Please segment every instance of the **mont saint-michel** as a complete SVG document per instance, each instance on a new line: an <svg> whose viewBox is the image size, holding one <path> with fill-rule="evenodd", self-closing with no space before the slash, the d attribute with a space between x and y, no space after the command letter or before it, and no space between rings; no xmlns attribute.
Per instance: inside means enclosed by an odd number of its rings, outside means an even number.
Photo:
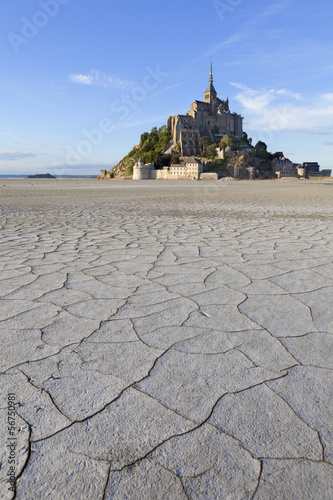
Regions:
<svg viewBox="0 0 333 500"><path fill-rule="evenodd" d="M217 180L221 178L235 179L242 178L276 179L287 178L330 177L331 170L321 170L318 162L293 162L285 156L282 150L273 153L269 152L265 143L259 140L254 146L251 138L243 129L243 117L230 109L228 96L225 100L220 99L214 85L213 66L211 62L208 86L203 93L204 100L194 100L189 111L185 114L179 114L169 117L166 125L159 128L153 127L150 133L146 132L142 134L138 145L134 145L131 151L110 171L101 170L98 179L109 179L115 177L131 177L135 180L159 179L164 180L195 180L204 179Z"/></svg>
<svg viewBox="0 0 333 500"><path fill-rule="evenodd" d="M231 113L229 107L229 102L228 98L224 101L218 98L213 83L213 70L211 64L211 69L208 86L204 94L204 101L195 100L192 105L190 111L185 115L179 115L173 116L168 119L168 129L172 135L173 147L179 144L182 156L188 157L200 154L200 138L205 136L210 137L213 142L215 138L221 138L225 135L232 136L241 139L243 131L242 117L236 113Z"/></svg>

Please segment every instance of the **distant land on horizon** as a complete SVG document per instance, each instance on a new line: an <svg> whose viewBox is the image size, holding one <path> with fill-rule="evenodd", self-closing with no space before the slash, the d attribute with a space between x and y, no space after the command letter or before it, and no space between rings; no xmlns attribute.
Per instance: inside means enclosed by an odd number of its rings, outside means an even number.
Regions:
<svg viewBox="0 0 333 500"><path fill-rule="evenodd" d="M31 179L33 178L42 179L56 179L56 177L55 176L50 174L51 173L47 173L45 174L39 174L29 175L25 177Z"/></svg>
<svg viewBox="0 0 333 500"><path fill-rule="evenodd" d="M4 179L17 178L31 178L29 179L36 178L51 178L51 177L46 177L46 174L42 174L28 175L24 174L20 175L12 175L6 174L8 175L2 174L4 175L0 175L0 178ZM54 178L58 179L65 178L96 178L96 175L62 175L58 176L52 176L53 179ZM37 175L40 176L44 176L42 177L37 177Z"/></svg>

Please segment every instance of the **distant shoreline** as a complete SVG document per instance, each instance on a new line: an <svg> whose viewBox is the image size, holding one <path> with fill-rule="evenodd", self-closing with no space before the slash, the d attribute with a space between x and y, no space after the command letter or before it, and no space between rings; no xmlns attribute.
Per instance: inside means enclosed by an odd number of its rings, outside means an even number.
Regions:
<svg viewBox="0 0 333 500"><path fill-rule="evenodd" d="M29 178L30 174L25 174L20 175L0 175L0 179L23 179L28 178L31 180L32 178L36 179L36 177L30 177ZM67 179L74 178L82 178L86 179L90 178L95 179L97 175L80 175L76 176L68 175L64 175L62 176L54 176L55 179L64 179L69 178ZM40 178L41 180L45 180L46 179Z"/></svg>

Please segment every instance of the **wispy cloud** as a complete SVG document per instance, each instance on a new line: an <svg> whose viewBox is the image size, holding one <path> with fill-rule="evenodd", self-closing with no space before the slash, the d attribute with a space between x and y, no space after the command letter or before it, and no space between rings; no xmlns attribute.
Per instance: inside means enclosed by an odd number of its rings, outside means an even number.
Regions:
<svg viewBox="0 0 333 500"><path fill-rule="evenodd" d="M178 84L171 85L163 88L155 93L152 97L155 97L167 92L173 89L183 85L183 83L176 83Z"/></svg>
<svg viewBox="0 0 333 500"><path fill-rule="evenodd" d="M241 91L235 97L242 107L242 112L247 118L247 122L246 127L250 130L285 130L308 133L314 133L318 128L318 133L322 133L323 129L328 128L327 133L332 130L333 102L333 94L323 94L311 100L305 101L302 95L291 91L287 89L253 89L238 83L231 84Z"/></svg>
<svg viewBox="0 0 333 500"><path fill-rule="evenodd" d="M119 88L123 90L127 90L133 88L137 83L124 79L123 79L116 75L111 75L111 76L104 74L97 70L93 70L87 74L70 74L69 77L70 82L74 84L87 85L93 86L94 85L101 86L105 88Z"/></svg>
<svg viewBox="0 0 333 500"><path fill-rule="evenodd" d="M279 2L273 3L267 6L267 8L263 10L263 12L257 14L255 18L254 17L256 23L257 22L261 20L266 19L270 17L274 17L289 8L290 8L290 2L285 1L281 1Z"/></svg>
<svg viewBox="0 0 333 500"><path fill-rule="evenodd" d="M266 27L268 19L272 17L275 17L282 12L290 8L290 3L285 0L276 2L269 5L261 11L257 11L255 15L250 17L248 21L239 26L239 30L237 32L213 46L198 58L195 62L200 61L219 52L224 49L252 38L258 34L260 26ZM234 6L229 1L229 5L230 15L237 15L237 7L240 6L241 2ZM274 30L273 26L269 25L269 33L265 33L266 40L268 35L271 36L274 31L278 31L280 34L280 30Z"/></svg>
<svg viewBox="0 0 333 500"><path fill-rule="evenodd" d="M1 134L4 135L12 139L12 141L16 144L23 144L30 147L36 148L41 150L52 151L62 151L67 149L67 146L59 143L40 143L34 142L29 139L24 138L19 135L16 134L11 132L6 132Z"/></svg>
<svg viewBox="0 0 333 500"><path fill-rule="evenodd" d="M221 54L221 62L224 68L229 67L237 71L240 67L243 73L256 74L259 82L262 77L266 81L269 74L275 74L277 70L277 61L282 61L281 72L286 74L286 81L315 81L332 73L332 44L329 38L324 40L313 36L312 32L306 29L301 33L294 32L290 25L295 13L295 1L286 0L273 2L267 2L261 9L257 9L245 18L241 14L239 23L235 23L236 28L232 35L209 48L205 52L196 62L216 54ZM235 5L229 15L235 17L245 6L245 2L226 2L225 5ZM303 5L302 11L299 16L311 15L307 5ZM304 71L304 67L307 67L311 59L311 71ZM222 38L225 30L221 29Z"/></svg>
<svg viewBox="0 0 333 500"><path fill-rule="evenodd" d="M38 156L27 151L0 151L0 161L12 161L25 159L34 157Z"/></svg>
<svg viewBox="0 0 333 500"><path fill-rule="evenodd" d="M282 88L284 89L279 89L275 91L277 96L282 96L291 97L299 101L303 101L304 99L301 93L296 93L287 89Z"/></svg>
<svg viewBox="0 0 333 500"><path fill-rule="evenodd" d="M327 94L323 94L323 98L332 103L333 105L333 93L325 93Z"/></svg>
<svg viewBox="0 0 333 500"><path fill-rule="evenodd" d="M306 129L302 130L292 130L293 134L297 134L314 135L333 135L333 130L329 131L323 131L315 130Z"/></svg>
<svg viewBox="0 0 333 500"><path fill-rule="evenodd" d="M222 50L235 44L241 43L246 39L248 35L244 32L239 32L227 38L216 44L207 50L197 58L188 65L193 65L205 59L209 59L212 56L218 53Z"/></svg>
<svg viewBox="0 0 333 500"><path fill-rule="evenodd" d="M10 132L6 132L2 134L5 135L9 137L17 144L25 144L31 146L38 146L38 144L33 142L18 135L14 133Z"/></svg>

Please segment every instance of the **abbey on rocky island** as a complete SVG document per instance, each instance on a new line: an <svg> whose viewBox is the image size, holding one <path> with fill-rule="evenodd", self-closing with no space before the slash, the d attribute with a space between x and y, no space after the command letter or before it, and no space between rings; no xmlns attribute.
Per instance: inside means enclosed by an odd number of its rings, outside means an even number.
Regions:
<svg viewBox="0 0 333 500"><path fill-rule="evenodd" d="M173 144L173 148L179 144L182 156L197 156L200 152L199 138L203 136L209 136L212 140L217 137L225 135L234 136L241 139L243 128L243 119L239 114L230 112L228 99L224 101L218 98L213 83L212 63L211 68L209 83L204 96L204 101L195 100L192 105L190 111L185 115L178 115L169 117L168 122L168 128L172 134Z"/></svg>

